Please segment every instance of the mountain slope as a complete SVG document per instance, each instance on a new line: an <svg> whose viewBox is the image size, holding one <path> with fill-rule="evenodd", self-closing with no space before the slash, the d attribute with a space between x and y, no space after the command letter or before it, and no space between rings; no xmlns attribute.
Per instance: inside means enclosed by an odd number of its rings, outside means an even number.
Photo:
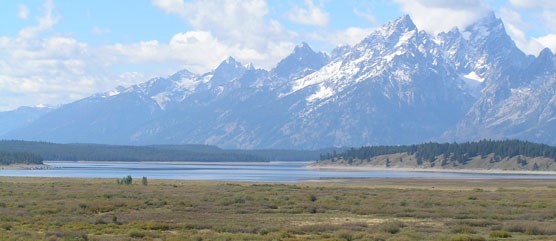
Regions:
<svg viewBox="0 0 556 241"><path fill-rule="evenodd" d="M24 107L26 106L15 109L15 110L0 112L0 136L7 133L11 131L22 127L30 123L44 115L52 110L52 108L44 107Z"/></svg>
<svg viewBox="0 0 556 241"><path fill-rule="evenodd" d="M127 88L123 88L97 95L65 105L31 124L9 133L6 137L29 140L44 140L64 143L73 142L120 144L152 144L195 143L216 144L226 147L252 148L262 146L271 147L275 137L265 133L271 129L277 129L281 119L287 118L288 113L287 108L276 101L280 90L289 84L289 80L279 74L302 77L324 64L328 57L311 49L305 43L298 47L271 72L243 65L231 57L226 59L213 71L200 75L184 70L166 78L155 78L144 83ZM287 66L296 67L288 70Z"/></svg>

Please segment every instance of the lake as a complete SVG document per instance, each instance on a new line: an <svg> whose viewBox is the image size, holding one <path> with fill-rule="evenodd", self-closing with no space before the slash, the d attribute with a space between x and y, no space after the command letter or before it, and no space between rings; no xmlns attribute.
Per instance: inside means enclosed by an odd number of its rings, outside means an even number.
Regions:
<svg viewBox="0 0 556 241"><path fill-rule="evenodd" d="M307 180L313 180L333 178L441 178L459 179L482 178L511 179L556 179L556 175L497 174L457 173L453 173L406 171L335 171L310 169L306 168L307 162L301 162L289 163L285 162L277 163L190 163L157 163L115 162L72 162L50 161L44 163L53 167L53 169L39 170L0 170L0 176L58 177L87 178L119 178L129 175L135 178L140 178L144 176L150 179L210 180L231 181L276 182L293 182Z"/></svg>

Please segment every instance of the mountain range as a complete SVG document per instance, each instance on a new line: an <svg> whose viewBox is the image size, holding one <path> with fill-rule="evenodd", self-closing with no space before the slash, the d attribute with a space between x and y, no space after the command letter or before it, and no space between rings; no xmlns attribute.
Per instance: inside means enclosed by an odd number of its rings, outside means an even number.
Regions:
<svg viewBox="0 0 556 241"><path fill-rule="evenodd" d="M2 139L35 140L68 143L139 144L204 144L230 148L295 148L312 149L336 146L387 145L409 144L430 141L468 141L486 138L497 139L514 138L556 145L556 68L556 56L547 48L536 57L523 53L506 32L502 21L491 12L464 29L455 29L438 34L431 34L418 29L407 14L378 28L356 45L339 47L330 54L314 51L305 43L296 46L292 53L270 70L259 69L250 64L244 65L230 56L211 71L203 74L182 70L170 76L155 78L140 84L94 95L59 107L23 124L0 132Z"/></svg>

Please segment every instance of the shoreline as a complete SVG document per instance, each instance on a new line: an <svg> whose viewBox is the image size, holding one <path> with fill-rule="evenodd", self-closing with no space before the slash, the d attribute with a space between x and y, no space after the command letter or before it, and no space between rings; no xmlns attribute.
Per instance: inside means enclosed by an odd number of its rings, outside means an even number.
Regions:
<svg viewBox="0 0 556 241"><path fill-rule="evenodd" d="M9 165L0 165L0 170L46 170L53 169L55 168L46 164L39 165L35 164L11 164Z"/></svg>
<svg viewBox="0 0 556 241"><path fill-rule="evenodd" d="M294 161L290 162L284 161L271 161L259 162L255 161L251 162L222 162L218 161L210 162L202 161L204 162L184 161L124 161L88 161L84 160L76 161L66 161L48 160L43 162L47 165L50 163L82 163L101 164L105 163L120 164L154 164L179 165L216 165L220 164L225 165L251 165L249 164L256 165L265 165L288 164L310 164L315 161Z"/></svg>
<svg viewBox="0 0 556 241"><path fill-rule="evenodd" d="M355 172L370 171L382 171L405 172L419 172L442 173L459 173L482 174L490 174L509 175L513 174L520 175L556 175L556 171L538 171L516 170L501 170L497 169L493 170L476 169L446 169L424 168L401 168L395 167L389 168L369 166L355 166L333 165L316 166L314 165L307 165L305 168L314 170L335 171L333 170L342 171L351 171Z"/></svg>

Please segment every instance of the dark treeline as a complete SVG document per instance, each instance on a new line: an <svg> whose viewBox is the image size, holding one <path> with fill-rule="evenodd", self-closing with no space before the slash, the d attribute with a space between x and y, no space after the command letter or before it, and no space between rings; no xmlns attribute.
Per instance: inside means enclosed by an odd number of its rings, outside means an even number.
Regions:
<svg viewBox="0 0 556 241"><path fill-rule="evenodd" d="M544 157L556 159L556 147L524 141L514 140L483 140L476 142L454 143L427 143L415 145L387 146L367 146L359 148L352 148L339 154L335 153L321 155L321 160L325 160L337 158L350 159L369 159L377 156L400 153L407 153L411 155L415 154L416 158L419 162L426 160L433 160L442 154L446 158L458 161L460 163L465 163L474 157L479 156L485 157L487 155L494 154L496 158L510 158L520 155L528 157Z"/></svg>
<svg viewBox="0 0 556 241"><path fill-rule="evenodd" d="M0 165L22 164L43 164L43 160L41 156L36 154L25 152L0 152Z"/></svg>
<svg viewBox="0 0 556 241"><path fill-rule="evenodd" d="M211 148L201 145L154 146L123 146L109 145L87 144L58 144L43 142L11 141L0 141L0 151L15 152L26 152L35 154L40 156L45 160L85 161L184 161L201 162L224 161L236 162L259 161L265 161L263 158L247 154L237 153L233 153L217 148Z"/></svg>
<svg viewBox="0 0 556 241"><path fill-rule="evenodd" d="M39 156L46 160L85 161L180 161L203 162L254 162L277 161L299 161L316 160L322 152L316 151L280 150L229 150L221 149L215 146L203 145L160 145L138 146L103 145L95 144L59 144L44 142L16 141L0 141L0 151L9 152L25 152L34 154Z"/></svg>

